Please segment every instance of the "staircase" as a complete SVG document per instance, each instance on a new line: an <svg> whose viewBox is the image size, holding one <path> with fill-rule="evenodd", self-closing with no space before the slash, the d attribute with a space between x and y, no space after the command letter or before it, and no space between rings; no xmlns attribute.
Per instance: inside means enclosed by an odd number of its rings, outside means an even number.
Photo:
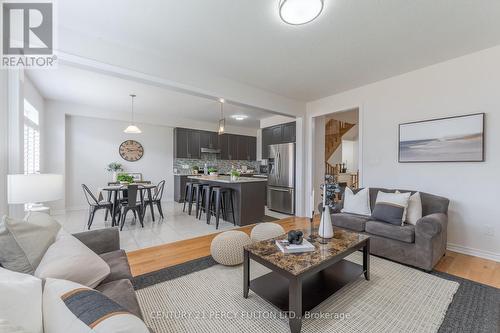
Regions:
<svg viewBox="0 0 500 333"><path fill-rule="evenodd" d="M339 170L337 170L336 166L330 165L327 161L342 143L342 137L355 125L345 122L339 121L334 119L330 119L325 126L325 174L334 175L339 173Z"/></svg>

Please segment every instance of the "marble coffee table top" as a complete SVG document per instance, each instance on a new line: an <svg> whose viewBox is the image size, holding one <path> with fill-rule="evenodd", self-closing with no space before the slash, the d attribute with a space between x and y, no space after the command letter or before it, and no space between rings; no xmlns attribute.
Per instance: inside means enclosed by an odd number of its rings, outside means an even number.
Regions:
<svg viewBox="0 0 500 333"><path fill-rule="evenodd" d="M316 250L311 252L288 254L282 253L275 243L276 239L287 239L287 234L268 240L258 242L245 246L245 249L251 253L294 275L299 275L306 271L323 262L337 256L358 245L370 237L369 236L336 228L334 232L334 238L327 240L327 244L320 244L320 238L315 234L312 241L308 239L309 242L315 246Z"/></svg>

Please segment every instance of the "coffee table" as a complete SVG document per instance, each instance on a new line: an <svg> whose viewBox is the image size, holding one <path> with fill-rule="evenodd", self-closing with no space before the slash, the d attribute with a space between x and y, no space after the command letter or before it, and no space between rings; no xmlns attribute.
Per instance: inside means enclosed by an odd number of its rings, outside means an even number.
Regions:
<svg viewBox="0 0 500 333"><path fill-rule="evenodd" d="M369 280L370 252L370 240L369 236L339 229L335 230L334 237L323 244L319 242L321 238L313 236L311 243L315 246L316 251L296 254L285 254L281 252L275 243L275 239L286 239L286 235L269 240L255 243L245 246L244 251L244 268L243 294L247 299L250 289L258 295L283 311L287 312L291 333L301 332L302 318L306 312L311 310L345 285L357 279L360 275L364 274L366 280ZM272 272L250 281L250 259L254 260L268 268ZM357 250L363 250L363 266L359 265L343 259Z"/></svg>

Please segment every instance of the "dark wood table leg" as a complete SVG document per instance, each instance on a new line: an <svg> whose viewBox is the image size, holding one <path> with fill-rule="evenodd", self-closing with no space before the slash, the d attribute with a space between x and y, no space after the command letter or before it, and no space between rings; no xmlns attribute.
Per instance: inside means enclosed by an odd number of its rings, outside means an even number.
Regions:
<svg viewBox="0 0 500 333"><path fill-rule="evenodd" d="M289 324L291 333L298 333L301 331L302 321L302 283L301 279L296 277L290 279L289 288Z"/></svg>
<svg viewBox="0 0 500 333"><path fill-rule="evenodd" d="M364 275L366 280L370 280L370 239L367 239L364 247L363 248L363 265Z"/></svg>
<svg viewBox="0 0 500 333"><path fill-rule="evenodd" d="M244 250L243 274L243 280L244 278L243 285L243 294L244 298L248 298L250 281L250 263L249 252L246 250Z"/></svg>
<svg viewBox="0 0 500 333"><path fill-rule="evenodd" d="M154 223L155 219L154 210L152 198L151 188L147 188L148 195L149 201L150 211L151 209L152 220Z"/></svg>

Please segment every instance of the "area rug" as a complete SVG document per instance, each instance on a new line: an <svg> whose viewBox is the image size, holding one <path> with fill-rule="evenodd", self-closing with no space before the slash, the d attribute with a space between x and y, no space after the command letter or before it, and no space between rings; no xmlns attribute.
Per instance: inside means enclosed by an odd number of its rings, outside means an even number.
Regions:
<svg viewBox="0 0 500 333"><path fill-rule="evenodd" d="M177 268L160 272L158 276L152 275L142 276L136 279L137 296L147 325L159 333L182 332L289 332L288 322L281 312L251 291L248 300L242 297L242 267L227 267L213 264L209 259L196 261L183 269ZM371 256L371 280L367 281L361 277L345 287L315 308L303 322L302 332L438 332L445 319L447 311L459 287L459 283L383 259ZM270 270L252 261L251 267L252 279L265 274ZM346 259L361 264L362 259L361 253L354 253ZM191 270L191 274L182 274ZM197 270L198 265L204 267Z"/></svg>

